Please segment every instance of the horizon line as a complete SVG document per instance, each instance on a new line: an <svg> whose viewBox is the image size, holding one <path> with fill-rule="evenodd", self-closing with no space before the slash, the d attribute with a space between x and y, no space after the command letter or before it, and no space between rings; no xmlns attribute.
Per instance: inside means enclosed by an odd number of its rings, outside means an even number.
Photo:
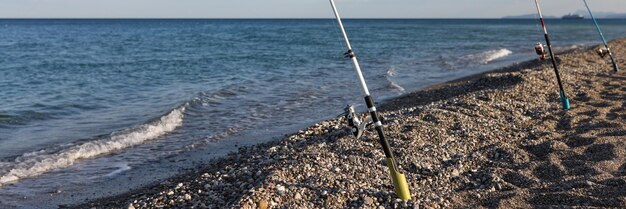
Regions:
<svg viewBox="0 0 626 209"><path fill-rule="evenodd" d="M318 19L322 20L331 19L336 19L331 17L314 17L310 18L306 17L301 18L297 17L281 17L271 18L273 17L265 18L209 18L197 17L199 18L191 17L0 17L0 20L314 20ZM474 20L508 19L537 19L535 18L501 17L479 18L466 18L462 17L440 18L414 18L392 17L383 17L385 18L377 17L368 18L360 17L355 18L343 18L341 19L370 20L439 20L457 20L461 19ZM544 19L562 19L559 17L544 17ZM598 19L626 19L626 18L595 18ZM589 19L588 17L583 19Z"/></svg>

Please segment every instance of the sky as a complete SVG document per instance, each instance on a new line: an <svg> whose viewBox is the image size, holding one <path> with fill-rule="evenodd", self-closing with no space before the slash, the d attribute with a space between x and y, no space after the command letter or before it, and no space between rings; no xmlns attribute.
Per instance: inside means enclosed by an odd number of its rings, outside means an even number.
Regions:
<svg viewBox="0 0 626 209"><path fill-rule="evenodd" d="M333 18L328 0L0 0L0 18ZM498 18L503 16L514 15L533 14L535 9L533 0L363 0L335 0L342 17L349 18ZM584 9L583 0L540 0L544 16L558 16ZM587 0L593 12L611 12L626 13L626 0Z"/></svg>

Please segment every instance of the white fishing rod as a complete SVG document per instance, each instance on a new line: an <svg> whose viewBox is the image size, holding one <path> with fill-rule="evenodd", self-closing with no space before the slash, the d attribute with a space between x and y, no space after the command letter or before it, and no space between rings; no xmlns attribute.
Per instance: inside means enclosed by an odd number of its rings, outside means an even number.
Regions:
<svg viewBox="0 0 626 209"><path fill-rule="evenodd" d="M607 42L595 18L588 5L586 0L583 0L585 6L590 15L602 40L604 44L605 48L606 51L602 51L602 49L599 53L603 58L605 54L605 53L609 55L610 58L613 65L613 68L615 72L619 71L618 65L617 64L611 52Z"/></svg>
<svg viewBox="0 0 626 209"><path fill-rule="evenodd" d="M539 16L539 17L542 27L549 52L554 69L556 76L560 92L560 96L562 103L562 105L563 109L568 110L570 109L570 102L565 93L562 83L558 68L558 65L556 61L556 58L553 52L551 43L548 34L544 19L540 8L538 0L534 0Z"/></svg>
<svg viewBox="0 0 626 209"><path fill-rule="evenodd" d="M383 126L377 114L375 104L373 99L371 96L364 78L356 56L352 49L346 32L344 28L340 17L335 5L334 0L329 0L335 16L340 28L348 50L345 55L351 59L363 91L365 95L365 100L371 119L375 126L375 128L379 137L379 141L382 146L386 159L387 164L390 170L390 174L394 185L396 195L403 200L410 200L410 193L405 175L398 170L397 166L390 147L385 137L383 130ZM350 106L347 110L351 110Z"/></svg>

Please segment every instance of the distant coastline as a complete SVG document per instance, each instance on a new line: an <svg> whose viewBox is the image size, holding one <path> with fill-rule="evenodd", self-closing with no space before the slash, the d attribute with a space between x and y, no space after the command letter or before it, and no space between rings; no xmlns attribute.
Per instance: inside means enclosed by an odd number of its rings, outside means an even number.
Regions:
<svg viewBox="0 0 626 209"><path fill-rule="evenodd" d="M594 16L598 19L626 19L626 13L604 13L600 12L596 14L594 12ZM534 19L538 18L536 14L524 14L522 15L505 16L500 19ZM584 17L584 19L588 19L590 18L587 12L585 11L576 11L578 12L571 13L569 14L574 14L579 15ZM544 16L545 19L561 19L561 16Z"/></svg>

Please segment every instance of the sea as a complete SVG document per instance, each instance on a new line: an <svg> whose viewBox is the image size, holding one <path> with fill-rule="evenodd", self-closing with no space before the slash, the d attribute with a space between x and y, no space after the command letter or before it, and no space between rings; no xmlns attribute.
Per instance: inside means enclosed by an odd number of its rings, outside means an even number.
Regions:
<svg viewBox="0 0 626 209"><path fill-rule="evenodd" d="M1 19L0 24L0 208L52 208L120 194L202 166L242 147L280 139L286 135L325 119L331 119L342 113L345 105L354 104L361 113L365 111L363 95L351 62L343 56L346 47L335 19ZM538 20L528 19L346 19L344 24L373 97L380 102L439 83L537 58L533 48L536 43L545 41ZM592 20L571 20L547 19L546 23L556 52L602 44ZM626 20L599 20L607 40L626 37Z"/></svg>

